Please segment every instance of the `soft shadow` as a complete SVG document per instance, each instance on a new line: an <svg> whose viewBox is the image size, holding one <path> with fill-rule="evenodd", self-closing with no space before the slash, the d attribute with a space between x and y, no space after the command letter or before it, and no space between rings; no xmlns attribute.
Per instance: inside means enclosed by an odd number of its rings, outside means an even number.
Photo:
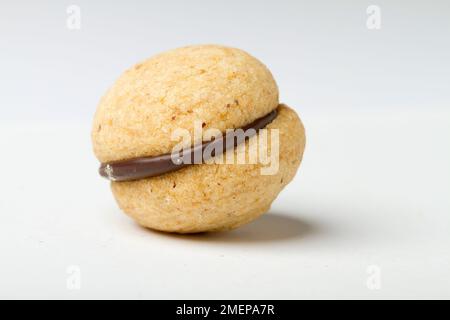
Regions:
<svg viewBox="0 0 450 320"><path fill-rule="evenodd" d="M293 216L275 212L271 212L264 215L253 222L231 231L190 234L174 234L159 232L155 232L168 237L193 241L210 242L237 243L252 243L286 241L289 240L303 238L319 232L317 227L298 218Z"/></svg>

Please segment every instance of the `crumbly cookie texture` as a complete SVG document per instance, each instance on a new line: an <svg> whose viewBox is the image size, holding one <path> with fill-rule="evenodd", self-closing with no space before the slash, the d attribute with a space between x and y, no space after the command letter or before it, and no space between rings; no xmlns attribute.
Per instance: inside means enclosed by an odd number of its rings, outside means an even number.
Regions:
<svg viewBox="0 0 450 320"><path fill-rule="evenodd" d="M145 156L155 156L170 152L176 143L171 138L171 133L177 128L187 129L193 134L193 121L200 121L205 130L209 128L216 128L222 131L232 128L239 128L263 116L278 106L278 88L269 70L258 60L242 50L214 45L204 45L180 48L160 54L134 66L121 76L102 98L97 109L92 130L93 151L101 162L107 162Z"/></svg>
<svg viewBox="0 0 450 320"><path fill-rule="evenodd" d="M113 193L121 209L143 226L161 231L183 233L230 230L253 220L268 210L272 202L283 188L292 180L300 164L305 146L305 135L304 128L295 111L284 105L279 105L277 118L266 127L270 129L279 129L279 171L273 175L261 175L260 169L266 165L260 164L208 164L192 165L178 171L151 178L127 182L111 182ZM258 137L256 136L229 152L234 152L236 160L238 153L247 153L257 142ZM271 152L269 142L267 154Z"/></svg>

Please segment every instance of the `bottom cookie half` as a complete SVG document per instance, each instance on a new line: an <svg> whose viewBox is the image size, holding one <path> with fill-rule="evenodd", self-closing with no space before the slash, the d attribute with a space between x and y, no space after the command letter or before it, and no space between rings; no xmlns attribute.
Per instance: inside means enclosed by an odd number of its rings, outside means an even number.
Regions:
<svg viewBox="0 0 450 320"><path fill-rule="evenodd" d="M270 129L278 129L279 137L277 147L272 144L270 130L268 130L266 145L262 144L258 134L233 150L235 164L225 160L227 155L223 155L225 164L211 163L191 165L178 171L151 178L125 182L111 182L111 188L120 208L144 227L166 232L189 233L230 230L252 221L267 211L278 194L294 177L302 159L305 143L305 130L295 111L281 104L278 108L278 116L265 128ZM269 155L265 161L251 164L237 164L238 159L249 159L249 153L257 149L259 154ZM279 150L277 159L270 159L275 147ZM270 161L278 161L277 165Z"/></svg>

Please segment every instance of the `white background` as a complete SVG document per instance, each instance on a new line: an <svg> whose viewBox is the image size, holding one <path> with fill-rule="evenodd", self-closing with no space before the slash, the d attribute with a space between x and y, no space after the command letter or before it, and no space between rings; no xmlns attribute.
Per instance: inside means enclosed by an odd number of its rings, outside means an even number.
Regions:
<svg viewBox="0 0 450 320"><path fill-rule="evenodd" d="M450 116L449 59L450 5L445 1L337 1L226 1L107 2L17 1L0 5L0 141L2 177L0 187L0 298L403 298L450 298ZM143 229L120 212L113 199L107 182L97 175L98 163L91 151L90 124L99 98L125 68L160 51L195 43L217 43L239 47L258 57L271 69L280 86L281 100L297 110L307 129L307 146L303 163L294 181L283 191L268 214L253 223L229 233L183 236L162 234ZM383 12L380 31L366 28L366 7L377 3ZM81 8L81 30L68 30L66 8L73 3Z"/></svg>

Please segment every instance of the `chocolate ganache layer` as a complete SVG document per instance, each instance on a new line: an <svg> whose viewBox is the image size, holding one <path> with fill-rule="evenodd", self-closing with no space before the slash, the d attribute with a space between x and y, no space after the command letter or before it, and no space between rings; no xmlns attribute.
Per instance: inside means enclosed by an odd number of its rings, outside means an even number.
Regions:
<svg viewBox="0 0 450 320"><path fill-rule="evenodd" d="M152 177L181 169L192 164L202 163L215 156L216 150L220 151L218 154L235 147L256 134L258 130L264 128L276 118L277 114L276 109L266 115L239 129L235 129L213 139L176 152L169 153L157 156L142 157L105 163L102 163L99 169L100 175L112 181L129 181Z"/></svg>

